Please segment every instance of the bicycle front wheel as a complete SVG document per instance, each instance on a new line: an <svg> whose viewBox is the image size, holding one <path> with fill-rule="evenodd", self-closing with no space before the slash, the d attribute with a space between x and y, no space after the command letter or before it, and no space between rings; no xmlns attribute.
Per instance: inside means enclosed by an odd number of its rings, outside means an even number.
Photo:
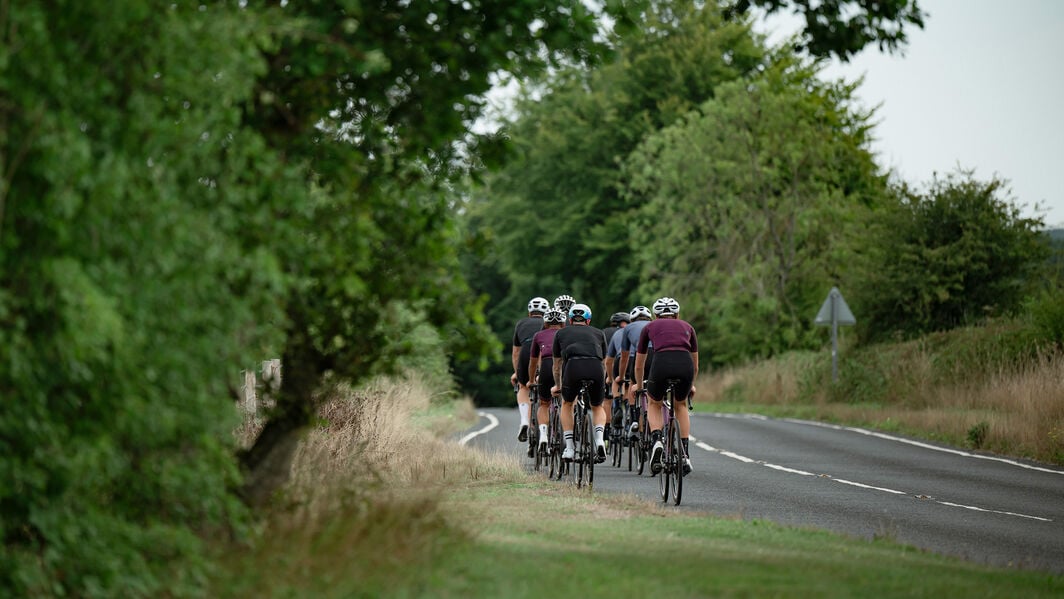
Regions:
<svg viewBox="0 0 1064 599"><path fill-rule="evenodd" d="M593 484L594 476L594 467L598 457L597 446L595 435L595 427L591 413L586 414L585 423L585 434L587 453L587 485L590 491Z"/></svg>

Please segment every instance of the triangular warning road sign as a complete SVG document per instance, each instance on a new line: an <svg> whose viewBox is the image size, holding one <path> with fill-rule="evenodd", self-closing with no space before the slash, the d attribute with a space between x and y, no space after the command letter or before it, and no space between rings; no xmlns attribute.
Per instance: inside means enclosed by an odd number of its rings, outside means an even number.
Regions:
<svg viewBox="0 0 1064 599"><path fill-rule="evenodd" d="M856 320L837 287L833 287L821 307L814 321L816 325L824 325L829 326L834 322L838 325L856 325Z"/></svg>

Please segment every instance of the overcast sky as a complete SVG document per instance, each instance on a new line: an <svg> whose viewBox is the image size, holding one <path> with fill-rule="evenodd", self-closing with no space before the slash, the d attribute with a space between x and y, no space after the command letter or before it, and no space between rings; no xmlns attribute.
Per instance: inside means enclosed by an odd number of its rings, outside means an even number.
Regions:
<svg viewBox="0 0 1064 599"><path fill-rule="evenodd" d="M1015 201L1025 216L1042 215L1047 226L1064 226L1064 0L918 0L927 15L924 30L912 29L905 54L888 55L870 47L844 65L832 64L825 74L850 80L864 74L866 80L857 93L866 105L882 104L877 113L874 148L883 167L891 168L910 184L930 181L934 172L947 173L957 168L974 169L977 179L987 180L995 174L1009 181ZM769 39L779 39L799 23L791 16L769 18L761 25L776 33ZM1046 211L1035 213L1036 202Z"/></svg>

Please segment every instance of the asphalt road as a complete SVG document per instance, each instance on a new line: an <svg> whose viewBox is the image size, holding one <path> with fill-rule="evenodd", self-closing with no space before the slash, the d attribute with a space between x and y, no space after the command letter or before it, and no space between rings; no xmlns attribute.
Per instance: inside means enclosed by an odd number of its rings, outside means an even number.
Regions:
<svg viewBox="0 0 1064 599"><path fill-rule="evenodd" d="M684 479L682 504L671 509L767 520L788 525L819 528L862 538L886 537L913 546L982 563L1064 573L1064 469L1026 461L979 454L860 429L797 420L693 412L691 454L694 471ZM474 447L525 454L527 444L516 441L519 419L517 409L482 409L479 422L460 441ZM595 467L594 492L628 493L660 502L657 479L612 467L610 461Z"/></svg>

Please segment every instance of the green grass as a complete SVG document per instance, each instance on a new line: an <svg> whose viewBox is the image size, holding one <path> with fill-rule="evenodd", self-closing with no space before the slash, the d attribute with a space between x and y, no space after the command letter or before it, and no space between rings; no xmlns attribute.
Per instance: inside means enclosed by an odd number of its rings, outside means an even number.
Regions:
<svg viewBox="0 0 1064 599"><path fill-rule="evenodd" d="M271 567L288 572L278 579L240 587L232 596L305 597L527 597L537 599L560 597L859 597L941 597L1062 596L1064 579L1042 573L991 568L929 553L882 539L870 541L756 521L744 521L671 510L630 497L580 492L566 485L521 477L470 484L441 492L438 506L400 500L378 505L380 512L367 516L377 527L351 513L334 521L309 544L284 544Z"/></svg>

